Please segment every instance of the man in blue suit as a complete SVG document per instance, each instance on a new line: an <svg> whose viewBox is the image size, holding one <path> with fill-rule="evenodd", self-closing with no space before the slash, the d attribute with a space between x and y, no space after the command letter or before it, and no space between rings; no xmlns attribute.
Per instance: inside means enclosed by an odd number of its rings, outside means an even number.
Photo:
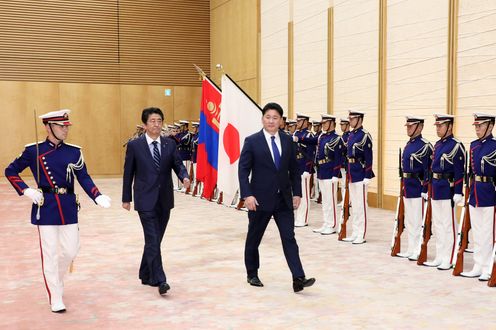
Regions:
<svg viewBox="0 0 496 330"><path fill-rule="evenodd" d="M175 172L183 183L184 187L188 188L190 183L187 171L178 152L174 141L160 135L164 117L160 108L145 108L142 113L142 121L145 128L146 134L128 143L126 152L123 177L122 207L129 211L132 198L132 184L134 179L134 209L138 212L144 233L145 243L139 274L142 284L158 287L159 293L163 296L170 288L163 269L160 246L170 215L170 210L174 207L173 190L171 170Z"/></svg>
<svg viewBox="0 0 496 330"><path fill-rule="evenodd" d="M279 231L285 256L293 278L293 285L294 293L314 284L315 278L306 278L299 256L299 252L294 232L294 216L293 209L297 209L301 200L301 180L296 159L296 146L293 142L291 137L279 130L283 109L277 103L268 103L262 110L262 130L246 138L240 155L238 172L241 198L245 200L245 206L248 210L249 226L245 246L245 264L247 272L247 281L251 286L263 287L262 283L258 277L259 259L259 253L258 248L269 221L273 216Z"/></svg>

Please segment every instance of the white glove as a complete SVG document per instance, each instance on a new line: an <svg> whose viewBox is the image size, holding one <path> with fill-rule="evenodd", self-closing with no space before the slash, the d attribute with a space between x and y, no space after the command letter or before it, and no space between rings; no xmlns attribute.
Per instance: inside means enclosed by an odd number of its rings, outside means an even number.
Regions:
<svg viewBox="0 0 496 330"><path fill-rule="evenodd" d="M108 196L103 194L96 197L95 202L100 206L104 208L109 208L111 205L111 198Z"/></svg>
<svg viewBox="0 0 496 330"><path fill-rule="evenodd" d="M24 190L23 194L31 199L34 204L42 204L43 199L43 195L39 190L31 188L28 188Z"/></svg>
<svg viewBox="0 0 496 330"><path fill-rule="evenodd" d="M453 201L455 205L462 201L463 197L461 194L454 194L453 199Z"/></svg>
<svg viewBox="0 0 496 330"><path fill-rule="evenodd" d="M426 193L422 192L421 195L421 196L424 200L428 200L428 193Z"/></svg>
<svg viewBox="0 0 496 330"><path fill-rule="evenodd" d="M336 183L340 180L336 177L332 177L331 180L332 183Z"/></svg>
<svg viewBox="0 0 496 330"><path fill-rule="evenodd" d="M293 136L293 140L294 142L298 142L298 137L297 136Z"/></svg>
<svg viewBox="0 0 496 330"><path fill-rule="evenodd" d="M363 180L363 184L366 186L368 186L369 185L371 180L368 178L364 178Z"/></svg>

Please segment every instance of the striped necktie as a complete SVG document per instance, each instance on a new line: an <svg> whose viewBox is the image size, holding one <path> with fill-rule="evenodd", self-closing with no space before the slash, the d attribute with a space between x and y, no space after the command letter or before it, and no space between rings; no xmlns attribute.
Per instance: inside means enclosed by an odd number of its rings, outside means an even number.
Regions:
<svg viewBox="0 0 496 330"><path fill-rule="evenodd" d="M158 142L156 141L154 141L152 142L153 146L153 157L154 163L157 169L160 168L160 154L158 148Z"/></svg>

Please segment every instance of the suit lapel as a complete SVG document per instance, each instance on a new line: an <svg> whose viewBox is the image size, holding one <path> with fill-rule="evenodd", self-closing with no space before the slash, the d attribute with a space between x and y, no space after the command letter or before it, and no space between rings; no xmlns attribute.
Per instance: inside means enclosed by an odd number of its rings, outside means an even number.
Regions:
<svg viewBox="0 0 496 330"><path fill-rule="evenodd" d="M146 138L144 134L141 139L142 139L141 143L143 152L144 152L145 156L145 158L148 158L148 162L154 163L153 162L153 158L150 151L149 146Z"/></svg>
<svg viewBox="0 0 496 330"><path fill-rule="evenodd" d="M166 155L166 151L168 143L168 139L162 136L160 137L161 141L161 168L165 162Z"/></svg>

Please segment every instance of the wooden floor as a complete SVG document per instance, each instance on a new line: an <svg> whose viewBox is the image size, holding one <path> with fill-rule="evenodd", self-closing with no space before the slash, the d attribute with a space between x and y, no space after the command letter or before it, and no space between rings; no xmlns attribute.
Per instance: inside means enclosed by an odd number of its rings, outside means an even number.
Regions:
<svg viewBox="0 0 496 330"><path fill-rule="evenodd" d="M66 277L64 298L68 311L64 314L50 313L42 280L38 235L35 227L29 223L29 200L17 195L7 182L0 185L0 329L292 329L412 329L421 328L444 329L496 329L496 290L477 280L451 276L451 272L417 266L414 262L388 256L394 214L389 211L371 208L366 244L357 246L337 241L336 235L324 236L313 233L311 229L321 225L320 205L312 204L310 226L296 229L301 258L308 277L317 277L316 285L297 294L292 291L291 276L286 264L275 224L270 223L261 246L261 268L259 274L266 287L251 287L246 282L243 258L244 240L247 228L247 214L175 192L176 203L162 247L165 269L171 289L166 297L159 296L155 288L141 285L137 277L138 266L143 246L142 228L136 213L122 210L120 201L121 179L96 179L99 189L112 197L112 209L102 209L81 194L82 206L80 217L81 249L75 263L75 270ZM466 269L471 267L471 254L466 254Z"/></svg>

